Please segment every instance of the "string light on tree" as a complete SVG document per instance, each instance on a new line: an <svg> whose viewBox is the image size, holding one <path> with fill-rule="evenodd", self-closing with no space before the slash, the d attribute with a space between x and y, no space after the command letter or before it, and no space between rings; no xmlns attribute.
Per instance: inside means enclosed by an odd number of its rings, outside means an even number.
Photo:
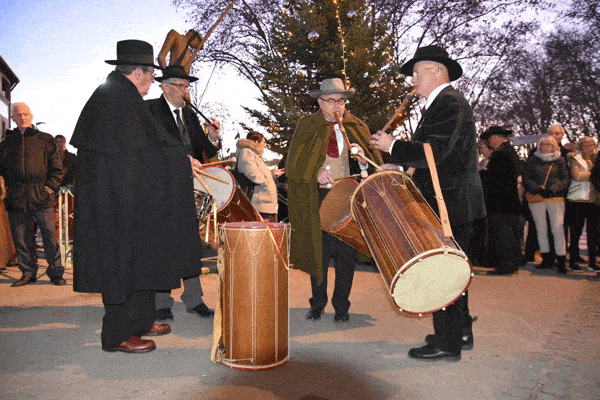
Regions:
<svg viewBox="0 0 600 400"><path fill-rule="evenodd" d="M345 84L347 89L351 87L350 79L348 77L346 71L347 62L346 51L346 44L344 34L342 29L342 25L340 16L339 7L337 0L333 0L333 3L336 7L336 13L335 13L338 24L338 32L340 37L342 48L342 54L343 66L342 73L344 77Z"/></svg>

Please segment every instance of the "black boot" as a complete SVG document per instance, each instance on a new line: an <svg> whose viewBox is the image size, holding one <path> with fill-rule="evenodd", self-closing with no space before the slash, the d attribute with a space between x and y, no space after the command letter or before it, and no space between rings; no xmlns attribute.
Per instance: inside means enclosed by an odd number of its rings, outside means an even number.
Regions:
<svg viewBox="0 0 600 400"><path fill-rule="evenodd" d="M550 253L541 253L542 258L542 262L540 264L536 266L536 269L547 269L552 267L554 263L554 256Z"/></svg>
<svg viewBox="0 0 600 400"><path fill-rule="evenodd" d="M566 266L565 264L566 256L562 255L564 256L556 256L558 270L559 274L566 274Z"/></svg>

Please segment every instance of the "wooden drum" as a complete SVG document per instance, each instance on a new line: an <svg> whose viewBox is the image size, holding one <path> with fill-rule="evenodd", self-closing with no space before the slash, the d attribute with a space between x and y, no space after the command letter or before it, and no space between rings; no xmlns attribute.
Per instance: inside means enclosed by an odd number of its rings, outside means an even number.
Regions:
<svg viewBox="0 0 600 400"><path fill-rule="evenodd" d="M395 303L403 312L420 315L437 311L451 304L464 294L472 278L472 267L466 256L453 239L444 236L440 220L426 202L412 181L404 174L397 171L382 171L368 177L359 185L351 199L351 212L364 237L374 259Z"/></svg>
<svg viewBox="0 0 600 400"><path fill-rule="evenodd" d="M285 363L289 358L288 270L290 225L281 223L251 222L229 223L219 225L220 250L223 258L223 286L221 302L222 310L222 338L225 351L222 363L235 369L252 370L263 370L277 367Z"/></svg>
<svg viewBox="0 0 600 400"><path fill-rule="evenodd" d="M319 212L322 230L334 236L340 240L348 244L362 253L370 257L371 254L365 241L362 236L358 227L354 221L351 213L350 200L358 185L357 181L350 179L344 179L335 184L322 201Z"/></svg>

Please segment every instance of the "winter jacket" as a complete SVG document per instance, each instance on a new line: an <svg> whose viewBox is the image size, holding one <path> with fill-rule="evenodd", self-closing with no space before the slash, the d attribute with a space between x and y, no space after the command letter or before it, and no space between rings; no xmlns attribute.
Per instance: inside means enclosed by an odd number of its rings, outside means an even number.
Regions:
<svg viewBox="0 0 600 400"><path fill-rule="evenodd" d="M277 214L277 209L278 205L277 198L277 188L272 173L259 154L258 143L248 139L240 139L237 143L237 149L236 154L238 171L242 173L258 186L254 186L254 191L251 202L259 213Z"/></svg>
<svg viewBox="0 0 600 400"><path fill-rule="evenodd" d="M37 211L54 207L56 203L56 195L63 177L62 162L55 140L50 134L42 132L32 127L28 127L22 135L18 127L11 131L7 131L5 139L0 143L0 174L4 177L7 189L7 196L5 202L7 212L14 212ZM49 193L45 187L49 188L55 193Z"/></svg>
<svg viewBox="0 0 600 400"><path fill-rule="evenodd" d="M528 159L524 167L523 174L523 182L526 192L533 194L539 194L546 199L556 201L564 200L568 190L570 178L566 163L558 151L553 155L543 155L537 149L533 156ZM551 165L552 169L548 177L545 187L542 188Z"/></svg>

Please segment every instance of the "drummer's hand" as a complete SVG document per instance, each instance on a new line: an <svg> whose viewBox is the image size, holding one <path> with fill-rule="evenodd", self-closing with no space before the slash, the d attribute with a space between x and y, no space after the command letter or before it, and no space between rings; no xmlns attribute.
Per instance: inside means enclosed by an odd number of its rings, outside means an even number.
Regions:
<svg viewBox="0 0 600 400"><path fill-rule="evenodd" d="M383 131L379 131L373 134L372 138L370 142L371 147L378 149L382 151L389 152L391 146L394 140L392 136Z"/></svg>
<svg viewBox="0 0 600 400"><path fill-rule="evenodd" d="M359 163L363 166L367 164L366 158L365 157L364 150L362 147L355 143L351 143L350 146L350 152L352 157L357 159Z"/></svg>
<svg viewBox="0 0 600 400"><path fill-rule="evenodd" d="M278 177L282 176L285 172L285 168L281 169L277 168L275 168L273 172L273 174L277 177Z"/></svg>
<svg viewBox="0 0 600 400"><path fill-rule="evenodd" d="M202 163L196 159L189 155L187 156L190 158L191 166L194 169L198 169L202 167Z"/></svg>
<svg viewBox="0 0 600 400"><path fill-rule="evenodd" d="M318 173L317 178L318 183L322 185L331 184L335 183L334 182L333 178L330 173L329 170L325 169L321 169Z"/></svg>
<svg viewBox="0 0 600 400"><path fill-rule="evenodd" d="M398 171L398 166L394 164L384 163L386 164L382 164L381 167L382 170L393 170Z"/></svg>
<svg viewBox="0 0 600 400"><path fill-rule="evenodd" d="M208 134L209 137L212 142L216 142L218 141L221 128L220 122L217 119L213 118L211 119L212 125L205 122L205 129ZM216 128L213 126L215 126L219 129L214 129Z"/></svg>

